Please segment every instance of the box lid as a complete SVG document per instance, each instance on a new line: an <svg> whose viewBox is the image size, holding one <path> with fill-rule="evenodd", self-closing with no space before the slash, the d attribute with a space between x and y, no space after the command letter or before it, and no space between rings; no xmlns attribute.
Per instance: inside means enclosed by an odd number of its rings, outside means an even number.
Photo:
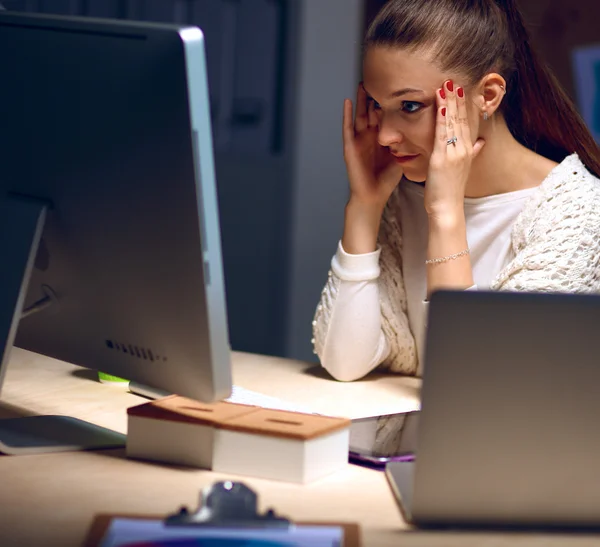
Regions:
<svg viewBox="0 0 600 547"><path fill-rule="evenodd" d="M257 410L258 407L247 405L234 404L226 402L204 403L176 395L172 395L167 397L132 407L128 408L127 412L128 416L195 424L200 425L210 425L215 426L228 420Z"/></svg>
<svg viewBox="0 0 600 547"><path fill-rule="evenodd" d="M219 428L229 430L301 440L309 440L350 427L351 422L349 419L269 409L258 408L254 411L230 417L219 424Z"/></svg>

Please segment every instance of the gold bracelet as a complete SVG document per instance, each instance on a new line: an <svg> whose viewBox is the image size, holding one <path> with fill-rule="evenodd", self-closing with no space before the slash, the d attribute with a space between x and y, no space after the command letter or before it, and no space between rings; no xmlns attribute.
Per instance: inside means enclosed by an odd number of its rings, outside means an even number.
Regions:
<svg viewBox="0 0 600 547"><path fill-rule="evenodd" d="M426 265L444 263L449 261L454 260L463 256L470 254L470 249L468 248L455 254L439 258L427 259L425 262Z"/></svg>

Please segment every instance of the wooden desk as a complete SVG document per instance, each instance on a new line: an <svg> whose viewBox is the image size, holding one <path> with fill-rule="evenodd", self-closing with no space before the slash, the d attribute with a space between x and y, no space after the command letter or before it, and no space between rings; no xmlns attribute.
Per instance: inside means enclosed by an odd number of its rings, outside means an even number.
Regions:
<svg viewBox="0 0 600 547"><path fill-rule="evenodd" d="M486 546L596 546L600 544L600 536L520 534L408 532L383 474L352 465L333 475L305 486L245 477L226 476L206 471L127 460L122 449L98 452L81 452L28 456L0 456L0 545L8 547L74 547L80 545L95 513L114 513L163 514L173 512L183 504L196 508L200 489L218 480L231 479L244 481L258 492L262 510L271 507L296 520L338 520L359 522L363 529L363 544L369 546ZM333 382L305 363L238 353L234 357L234 382L246 388L310 406L319 412L356 417L414 408L418 401L419 380L391 376L373 377L361 382L347 384ZM119 388L98 383L91 371L15 349L4 385L2 417L13 415L64 413L123 432L127 429L125 409L144 400Z"/></svg>

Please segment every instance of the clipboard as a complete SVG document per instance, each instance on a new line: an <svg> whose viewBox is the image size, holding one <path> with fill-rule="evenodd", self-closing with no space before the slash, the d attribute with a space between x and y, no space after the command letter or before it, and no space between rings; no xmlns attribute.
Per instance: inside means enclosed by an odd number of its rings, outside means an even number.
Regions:
<svg viewBox="0 0 600 547"><path fill-rule="evenodd" d="M99 547L113 519L120 518L159 520L163 518L159 516L135 515L130 514L126 515L118 515L100 514L95 516L84 541L81 547ZM360 527L357 523L316 522L307 522L303 521L294 523L299 525L314 526L334 526L343 528L344 532L344 536L343 547L361 547Z"/></svg>
<svg viewBox="0 0 600 547"><path fill-rule="evenodd" d="M285 529L293 524L305 526L339 527L343 529L344 536L343 547L361 547L360 527L357 523L337 522L300 522L292 523L289 519L279 516L271 509L262 514L257 513L257 494L244 484L228 481L216 483L202 493L198 509L192 513L184 506L179 511L166 517L129 514L118 515L108 514L100 514L95 516L84 541L83 547L99 547L114 518L161 521L167 526L190 528L212 527L237 529L259 529L272 528Z"/></svg>

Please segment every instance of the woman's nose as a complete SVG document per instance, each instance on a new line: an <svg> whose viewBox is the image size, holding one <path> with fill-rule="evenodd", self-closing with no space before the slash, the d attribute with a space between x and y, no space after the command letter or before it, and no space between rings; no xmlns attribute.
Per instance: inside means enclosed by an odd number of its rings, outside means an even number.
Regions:
<svg viewBox="0 0 600 547"><path fill-rule="evenodd" d="M390 123L386 122L385 116L380 116L379 123L378 142L381 146L388 147L393 144L397 144L402 142L403 136L398 129L393 127Z"/></svg>

